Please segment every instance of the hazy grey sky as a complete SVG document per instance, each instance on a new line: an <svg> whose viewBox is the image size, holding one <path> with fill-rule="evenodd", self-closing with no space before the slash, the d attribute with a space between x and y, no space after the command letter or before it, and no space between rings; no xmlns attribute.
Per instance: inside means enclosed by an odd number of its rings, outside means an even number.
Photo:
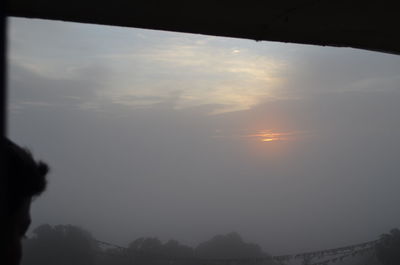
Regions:
<svg viewBox="0 0 400 265"><path fill-rule="evenodd" d="M194 245L216 234L237 231L247 240L258 243L269 253L278 254L332 247L376 239L379 235L400 224L400 173L400 56L343 48L334 48L255 41L135 29L11 18L9 30L9 137L30 148L37 157L48 161L52 169L47 193L36 201L32 210L34 227L40 223L81 225L100 239L125 244L140 236L157 236L164 240L173 238L187 244Z"/></svg>

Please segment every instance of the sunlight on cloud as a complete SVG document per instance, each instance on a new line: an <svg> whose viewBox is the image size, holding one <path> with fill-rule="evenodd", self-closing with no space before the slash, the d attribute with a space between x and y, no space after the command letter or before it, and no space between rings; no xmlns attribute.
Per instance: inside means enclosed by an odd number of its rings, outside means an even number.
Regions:
<svg viewBox="0 0 400 265"><path fill-rule="evenodd" d="M285 132L277 132L270 130L263 130L259 131L254 134L247 135L246 137L248 137L256 139L259 141L264 142L283 141L285 141L296 138L295 137L294 132L289 132L291 133Z"/></svg>
<svg viewBox="0 0 400 265"><path fill-rule="evenodd" d="M269 143L267 142L284 141L291 141L298 140L307 136L311 134L311 132L303 131L287 131L276 129L270 129L251 131L247 129L240 131L224 131L220 129L215 131L214 137L217 138L245 139L253 141L262 142Z"/></svg>
<svg viewBox="0 0 400 265"><path fill-rule="evenodd" d="M10 34L11 49L9 55L10 65L15 65L41 78L46 82L52 80L67 82L73 81L76 85L92 92L90 97L85 98L82 108L96 109L109 103L122 105L132 108L151 108L165 103L172 109L182 109L205 106L215 106L207 113L214 114L250 109L264 101L276 98L285 81L284 74L288 68L288 62L283 59L278 59L271 54L262 54L247 47L245 42L216 37L116 28L108 28L92 25L78 25L66 23L54 24L58 31L65 31L70 34L78 34L79 39L72 41L70 37L58 34L49 36L45 29L51 25L41 21L37 26L36 34L32 35L23 27L15 28ZM26 35L37 45L25 46ZM37 34L49 37L45 43ZM14 23L25 23L32 23L24 20L15 20ZM103 39L108 33L115 38Z"/></svg>
<svg viewBox="0 0 400 265"><path fill-rule="evenodd" d="M216 105L221 106L212 114L249 109L267 98L273 98L274 92L283 82L280 74L285 68L285 63L265 57L257 56L246 50L233 49L194 44L190 45L180 45L172 44L168 46L146 48L126 56L118 55L117 60L128 69L136 69L135 71L143 72L139 78L133 77L127 73L123 76L119 76L118 84L126 84L110 90L110 95L116 103L135 106L147 106L167 100L172 92L179 91L179 97L175 103L175 110L204 105ZM138 98L152 98L156 101L144 100L139 102ZM153 66L147 69L147 65Z"/></svg>

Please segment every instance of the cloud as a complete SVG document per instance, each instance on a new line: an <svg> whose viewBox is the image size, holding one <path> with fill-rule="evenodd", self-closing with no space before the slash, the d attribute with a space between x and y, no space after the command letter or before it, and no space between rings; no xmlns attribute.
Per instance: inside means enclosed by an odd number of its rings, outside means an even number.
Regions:
<svg viewBox="0 0 400 265"><path fill-rule="evenodd" d="M281 80L276 76L279 67L262 60L254 65L248 62L252 58L245 58L235 59L230 61L222 56L214 59L220 62L207 61L213 56L194 51L193 57L202 58L203 62L198 64L195 58L186 58L184 63L178 58L171 57L167 59L171 65L162 65L166 62L153 59L159 55L155 54L136 60L121 60L121 65L117 66L104 62L100 64L81 67L69 67L67 71L55 70L58 68L52 66L46 67L49 71L43 68L44 64L28 66L23 63L12 62L16 68L22 68L38 78L46 79L50 82L57 82L60 87L64 83L69 82L71 92L79 94L74 87L81 86L82 91L90 91L92 95L100 94L118 104L137 105L154 104L156 99L166 98L172 91L180 90L182 95L176 103L176 108L185 108L203 105L216 104L224 107L216 112L236 111L250 108L258 104L266 97L272 97L273 91ZM20 70L16 70L10 74L14 76ZM108 65L107 69L101 65ZM132 70L127 72L126 68ZM152 64L152 67L145 67Z"/></svg>
<svg viewBox="0 0 400 265"><path fill-rule="evenodd" d="M27 108L31 106L48 106L74 108L80 108L81 106L94 105L99 106L101 103L102 92L107 88L109 83L108 78L109 71L102 65L90 65L83 67L71 69L63 75L58 69L57 74L53 74L54 69L49 71L43 69L47 69L46 64L27 64L23 61L15 59L9 59L9 80L10 104L15 108Z"/></svg>
<svg viewBox="0 0 400 265"><path fill-rule="evenodd" d="M399 58L352 50L289 45L282 48L266 43L200 37L95 26L41 22L35 25L31 20L22 20L18 30L11 30L10 71L10 136L18 142L32 148L35 155L49 162L53 169L48 194L34 203L34 222L73 223L90 228L96 236L118 243L126 243L138 236L156 235L162 238L173 238L194 244L215 234L236 230L271 253L333 246L372 239L399 223L398 205L399 167L398 158L400 126L400 94L398 83ZM259 140L275 137L286 139L264 143Z"/></svg>
<svg viewBox="0 0 400 265"><path fill-rule="evenodd" d="M107 97L116 104L135 105L151 105L156 102L138 102L137 97L159 97L168 98L170 93L181 90L181 96L174 107L182 109L204 105L222 106L214 111L213 114L252 108L267 98L272 99L285 81L281 76L287 67L287 61L273 56L260 55L242 45L235 45L227 49L225 41L215 37L205 37L187 34L165 33L157 33L150 31L114 28L91 25L80 25L72 23L57 23L50 25L46 21L38 20L35 35L27 29L33 25L23 19L12 19L11 24L15 25L10 31L11 48L9 55L9 63L46 80L57 80L60 85L67 82L70 87L77 87L91 93L92 98L85 102L85 106L94 106ZM23 43L28 40L34 43L28 47ZM83 93L71 88L75 96ZM11 76L18 72L11 69ZM101 38L107 35L111 38ZM133 102L127 102L130 97Z"/></svg>
<svg viewBox="0 0 400 265"><path fill-rule="evenodd" d="M167 42L149 48L145 47L123 54L110 55L106 57L113 62L117 62L114 71L113 86L108 93L111 97L124 98L135 97L166 95L172 91L179 90L183 92L177 104L176 108L184 108L202 105L217 104L225 107L217 112L235 111L250 108L256 105L266 97L273 97L274 92L281 83L280 72L284 70L285 66L284 62L255 55L250 52L243 51L239 54L233 54L228 50L212 46L205 46L194 43L182 45L172 44Z"/></svg>
<svg viewBox="0 0 400 265"><path fill-rule="evenodd" d="M321 47L305 46L302 50L292 57L285 77L286 83L281 87L280 94L283 98L298 98L317 97L324 94L328 94L354 92L368 92L388 90L392 91L397 90L399 80L398 73L395 69L399 63L398 57L389 55L360 50L339 48L327 48Z"/></svg>

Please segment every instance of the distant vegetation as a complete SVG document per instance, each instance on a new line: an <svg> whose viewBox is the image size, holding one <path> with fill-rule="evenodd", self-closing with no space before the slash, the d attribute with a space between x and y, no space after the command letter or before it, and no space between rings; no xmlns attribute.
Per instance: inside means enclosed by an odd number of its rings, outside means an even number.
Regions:
<svg viewBox="0 0 400 265"><path fill-rule="evenodd" d="M392 229L389 234L383 234L381 237L381 241L376 247L376 251L377 257L382 264L385 265L399 265L400 263L400 230L398 229Z"/></svg>
<svg viewBox="0 0 400 265"><path fill-rule="evenodd" d="M239 234L231 233L224 235L217 235L194 248L185 245L175 240L170 240L164 243L156 237L142 237L132 241L126 249L117 246L100 244L87 230L71 225L59 225L53 226L46 224L34 229L33 236L24 242L24 257L21 265L142 265L215 265L217 264L206 260L229 259L243 259L242 265L246 263L246 258L263 258L262 265L271 265L275 264L269 255L264 252L258 244L244 242ZM376 257L382 265L400 265L400 229L393 229L387 234L382 235L381 239L375 247Z"/></svg>
<svg viewBox="0 0 400 265"><path fill-rule="evenodd" d="M61 225L51 226L46 224L38 227L33 231L33 236L25 241L24 248L24 256L22 265L110 265L145 264L154 265L173 264L177 265L200 264L200 260L210 259L247 258L254 258L259 257L267 258L270 256L263 252L260 246L256 244L244 242L238 233L230 233L226 235L218 235L194 248L182 244L175 240L170 240L164 243L157 238L148 237L146 238L139 238L131 242L126 250L115 247L102 248L94 239L91 234L83 229L70 225ZM262 264L274 264L271 260Z"/></svg>

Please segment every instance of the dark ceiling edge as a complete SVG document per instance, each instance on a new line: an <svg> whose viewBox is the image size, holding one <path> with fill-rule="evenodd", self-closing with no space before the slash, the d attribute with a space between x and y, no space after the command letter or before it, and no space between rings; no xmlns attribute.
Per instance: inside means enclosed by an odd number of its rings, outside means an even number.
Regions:
<svg viewBox="0 0 400 265"><path fill-rule="evenodd" d="M88 17L84 15L73 15L60 13L55 15L48 15L47 13L33 12L13 12L7 12L8 17L20 17L32 19L42 19L66 22L70 22L111 26L136 28L174 32L233 38L247 39L255 41L266 41L299 44L345 48L351 48L400 55L400 48L395 41L392 45L388 45L385 41L379 43L379 32L362 32L358 31L336 32L329 32L325 31L317 32L297 32L285 31L279 28L274 30L263 28L259 26L250 31L248 26L243 27L238 25L234 28L229 24L221 24L217 25L210 23L183 23L177 20L151 20L133 19L128 24L123 18L119 19L114 17ZM383 36L386 41L391 36ZM350 43L348 39L354 39Z"/></svg>

